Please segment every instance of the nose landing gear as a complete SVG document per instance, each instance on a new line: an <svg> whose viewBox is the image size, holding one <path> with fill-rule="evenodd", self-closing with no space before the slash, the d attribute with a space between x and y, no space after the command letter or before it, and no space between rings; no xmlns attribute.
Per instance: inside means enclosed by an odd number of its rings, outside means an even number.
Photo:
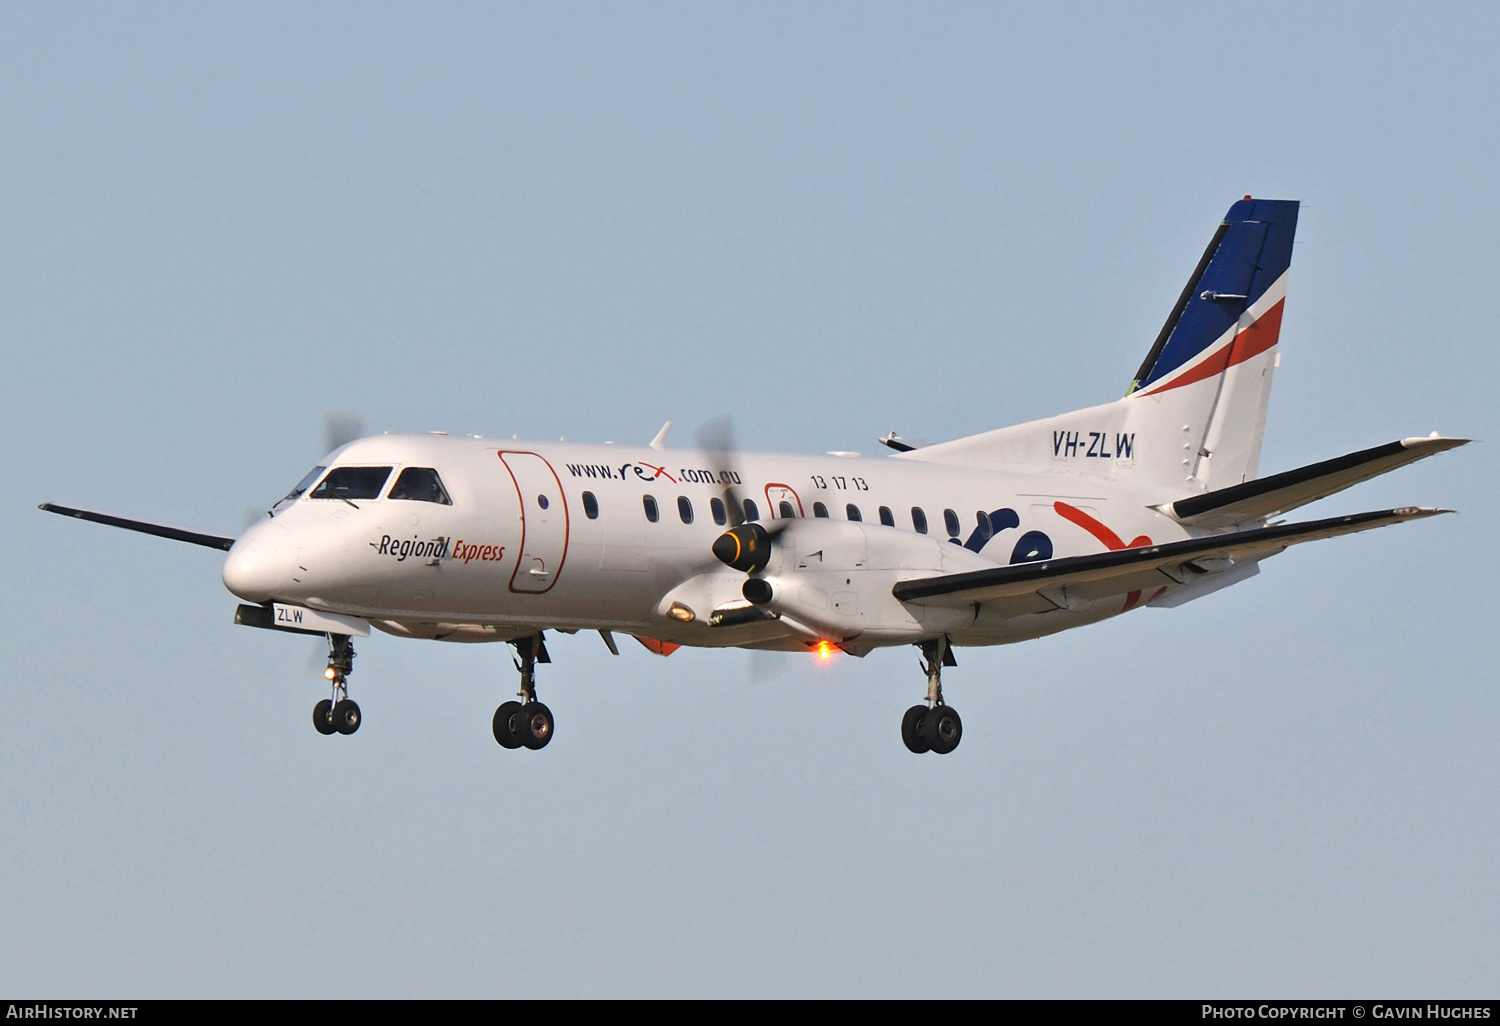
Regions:
<svg viewBox="0 0 1500 1026"><path fill-rule="evenodd" d="M941 685L941 671L943 666L957 666L948 643L948 637L944 636L921 643L922 658L921 667L928 680L927 704L918 704L908 709L902 718L901 735L906 747L915 754L931 751L940 754L948 754L958 747L962 736L962 722L957 712L944 702Z"/></svg>
<svg viewBox="0 0 1500 1026"><path fill-rule="evenodd" d="M348 735L357 731L362 721L360 707L347 694L347 676L352 673L352 665L355 654L349 635L329 634L330 648L324 676L331 683L332 695L316 704L313 713L313 724L320 734L329 735L336 733Z"/></svg>
<svg viewBox="0 0 1500 1026"><path fill-rule="evenodd" d="M536 663L550 663L542 633L512 641L517 651L515 665L521 676L521 685L518 694L522 702L511 701L504 703L497 709L492 722L492 731L496 741L504 748L514 750L522 747L536 751L546 746L552 738L555 724L550 709L537 700L534 677Z"/></svg>

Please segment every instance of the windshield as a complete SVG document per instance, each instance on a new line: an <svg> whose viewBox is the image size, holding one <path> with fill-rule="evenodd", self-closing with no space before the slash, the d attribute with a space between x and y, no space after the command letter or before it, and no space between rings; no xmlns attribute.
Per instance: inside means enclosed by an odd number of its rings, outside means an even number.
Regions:
<svg viewBox="0 0 1500 1026"><path fill-rule="evenodd" d="M302 495L325 470L325 466L317 466L310 471L299 483L280 500L276 503L272 510L273 513L283 505L292 502Z"/></svg>
<svg viewBox="0 0 1500 1026"><path fill-rule="evenodd" d="M451 506L451 501L435 469L431 468L407 467L400 473L387 498L394 499L431 502Z"/></svg>
<svg viewBox="0 0 1500 1026"><path fill-rule="evenodd" d="M342 467L333 469L309 495L310 499L373 499L378 497L393 468L387 467Z"/></svg>

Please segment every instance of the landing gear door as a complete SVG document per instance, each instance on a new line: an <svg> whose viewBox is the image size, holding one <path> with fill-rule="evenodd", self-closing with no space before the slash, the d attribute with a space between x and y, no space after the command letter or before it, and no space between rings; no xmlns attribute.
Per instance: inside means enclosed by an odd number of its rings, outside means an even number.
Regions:
<svg viewBox="0 0 1500 1026"><path fill-rule="evenodd" d="M568 542L569 524L566 501L559 478L544 458L532 452L501 451L498 455L516 487L521 512L522 534L519 558L509 584L510 592L539 594L549 591L554 586L563 566Z"/></svg>

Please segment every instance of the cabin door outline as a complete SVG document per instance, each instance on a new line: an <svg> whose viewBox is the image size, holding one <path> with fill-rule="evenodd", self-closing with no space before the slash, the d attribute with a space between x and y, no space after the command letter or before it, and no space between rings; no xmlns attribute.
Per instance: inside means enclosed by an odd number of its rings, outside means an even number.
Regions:
<svg viewBox="0 0 1500 1026"><path fill-rule="evenodd" d="M519 504L522 533L517 562L509 583L509 591L519 594L544 594L555 586L565 562L570 530L569 512L565 494L559 477L546 459L535 452L503 450L497 454L514 484Z"/></svg>
<svg viewBox="0 0 1500 1026"><path fill-rule="evenodd" d="M764 491L768 508L768 515L773 519L780 517L779 506L780 502L789 500L793 504L797 518L805 515L800 497L795 490L785 483L770 483L765 486Z"/></svg>

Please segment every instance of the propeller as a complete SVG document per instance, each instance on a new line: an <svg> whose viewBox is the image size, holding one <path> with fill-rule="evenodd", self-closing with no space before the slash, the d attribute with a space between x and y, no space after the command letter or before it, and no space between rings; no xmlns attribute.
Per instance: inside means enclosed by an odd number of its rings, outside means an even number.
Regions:
<svg viewBox="0 0 1500 1026"><path fill-rule="evenodd" d="M323 453L327 454L363 436L365 431L365 422L363 417L357 414L342 412L325 413L324 426L325 441Z"/></svg>
<svg viewBox="0 0 1500 1026"><path fill-rule="evenodd" d="M324 440L322 454L326 455L363 436L365 432L365 419L358 414L346 412L326 412L324 416ZM316 639L310 648L307 663L308 669L322 675L328 658L328 644L326 640Z"/></svg>
<svg viewBox="0 0 1500 1026"><path fill-rule="evenodd" d="M695 438L700 448L710 460L710 466L719 468L721 476L726 469L731 477L725 483L724 495L727 515L731 528L737 528L746 522L743 497L734 481L739 479L737 453L731 419L726 415L711 420L699 427L695 433Z"/></svg>
<svg viewBox="0 0 1500 1026"><path fill-rule="evenodd" d="M724 495L730 528L715 540L711 549L715 557L731 568L750 574L764 569L771 556L773 538L788 526L790 521L781 519L747 521L745 514L746 505L731 419L722 415L702 425L695 434L697 442L712 466L728 472Z"/></svg>
<svg viewBox="0 0 1500 1026"><path fill-rule="evenodd" d="M762 682L780 675L790 667L795 656L791 653L761 649L750 649L749 654L749 677L754 682Z"/></svg>

